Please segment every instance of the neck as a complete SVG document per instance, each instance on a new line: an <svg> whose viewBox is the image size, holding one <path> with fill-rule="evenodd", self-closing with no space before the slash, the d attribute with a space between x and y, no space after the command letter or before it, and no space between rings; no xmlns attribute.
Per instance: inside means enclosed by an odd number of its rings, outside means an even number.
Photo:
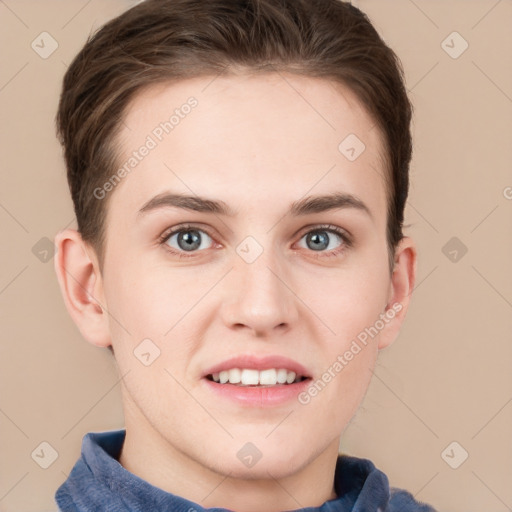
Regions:
<svg viewBox="0 0 512 512"><path fill-rule="evenodd" d="M339 439L335 439L319 455L302 467L281 478L272 478L272 468L268 468L268 478L254 479L235 478L207 466L208 457L204 457L204 462L192 458L162 437L147 421L136 407L125 408L126 437L119 459L120 464L129 471L154 486L198 504L205 508L216 507L225 508L238 512L254 512L264 510L270 512L277 512L308 507L319 507L327 501L336 498L334 487L334 474L338 453Z"/></svg>

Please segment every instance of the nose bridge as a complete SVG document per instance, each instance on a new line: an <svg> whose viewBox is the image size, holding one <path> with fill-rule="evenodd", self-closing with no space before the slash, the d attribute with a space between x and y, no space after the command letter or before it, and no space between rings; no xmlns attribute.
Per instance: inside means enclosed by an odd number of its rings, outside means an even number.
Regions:
<svg viewBox="0 0 512 512"><path fill-rule="evenodd" d="M286 285L287 277L280 255L274 252L269 242L268 246L264 248L254 239L247 237L236 249L235 261L233 270L230 277L230 292L226 312L226 320L230 325L240 324L259 332L268 331L283 324L288 326L297 318L297 313L293 295Z"/></svg>

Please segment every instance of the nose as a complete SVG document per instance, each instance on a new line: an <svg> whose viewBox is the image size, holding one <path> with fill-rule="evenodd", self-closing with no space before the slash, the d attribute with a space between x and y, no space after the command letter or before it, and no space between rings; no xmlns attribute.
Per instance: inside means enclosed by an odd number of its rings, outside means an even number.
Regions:
<svg viewBox="0 0 512 512"><path fill-rule="evenodd" d="M234 267L227 278L229 280L221 309L223 321L228 327L240 330L246 329L258 336L264 336L276 330L286 331L298 318L297 302L290 279L289 272L285 272L285 266L269 250L265 250L252 264L245 261L237 255Z"/></svg>

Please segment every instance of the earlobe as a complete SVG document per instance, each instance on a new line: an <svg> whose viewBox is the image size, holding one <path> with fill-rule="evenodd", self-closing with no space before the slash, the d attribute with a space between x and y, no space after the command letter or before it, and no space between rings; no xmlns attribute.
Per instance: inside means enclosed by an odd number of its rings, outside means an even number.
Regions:
<svg viewBox="0 0 512 512"><path fill-rule="evenodd" d="M395 267L391 278L389 298L385 313L389 320L385 328L380 335L378 348L382 349L392 344L397 337L407 312L416 278L417 262L417 251L414 241L409 237L404 237L399 243L395 252Z"/></svg>
<svg viewBox="0 0 512 512"><path fill-rule="evenodd" d="M93 249L83 241L79 232L72 229L66 229L55 235L55 244L57 248L55 260L55 270L66 307L70 315L85 339L94 345L104 347L111 345L108 317L102 283L102 278L96 256Z"/></svg>

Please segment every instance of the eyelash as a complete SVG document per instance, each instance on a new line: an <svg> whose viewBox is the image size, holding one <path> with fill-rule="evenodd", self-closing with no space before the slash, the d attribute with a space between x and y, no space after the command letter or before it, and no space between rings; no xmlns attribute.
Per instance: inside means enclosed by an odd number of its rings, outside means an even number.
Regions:
<svg viewBox="0 0 512 512"><path fill-rule="evenodd" d="M324 231L338 235L342 239L343 243L339 248L329 251L320 251L314 256L318 258L329 257L334 257L339 255L346 250L353 246L352 240L345 231L334 225L328 224L319 225L302 234L301 239L308 234L316 232L320 232ZM214 237L205 229L192 224L186 224L184 225L177 226L171 230L167 230L159 237L158 241L159 245L165 245L165 249L169 251L172 254L181 258L188 258L195 257L198 251L192 251L188 254L184 251L177 251L169 246L166 242L171 238L171 236L177 233L195 230L200 231L205 233L213 240ZM313 253L316 251L309 251Z"/></svg>

